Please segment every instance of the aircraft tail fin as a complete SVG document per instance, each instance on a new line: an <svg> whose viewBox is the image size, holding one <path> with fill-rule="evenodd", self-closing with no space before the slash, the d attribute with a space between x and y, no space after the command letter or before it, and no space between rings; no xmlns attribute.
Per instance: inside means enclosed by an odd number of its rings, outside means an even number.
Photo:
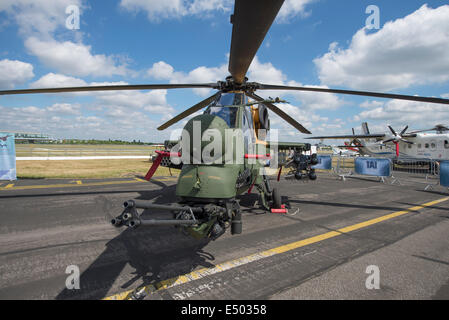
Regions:
<svg viewBox="0 0 449 320"><path fill-rule="evenodd" d="M367 122L363 122L362 125L362 130L364 134L370 134L369 127L368 129L368 124Z"/></svg>

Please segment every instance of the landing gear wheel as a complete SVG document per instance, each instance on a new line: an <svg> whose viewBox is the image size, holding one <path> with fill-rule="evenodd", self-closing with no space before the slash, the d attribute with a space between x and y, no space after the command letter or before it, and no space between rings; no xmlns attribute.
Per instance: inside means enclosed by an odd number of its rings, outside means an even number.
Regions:
<svg viewBox="0 0 449 320"><path fill-rule="evenodd" d="M278 188L273 188L272 195L272 209L281 209L282 202L281 201L281 196L279 192Z"/></svg>

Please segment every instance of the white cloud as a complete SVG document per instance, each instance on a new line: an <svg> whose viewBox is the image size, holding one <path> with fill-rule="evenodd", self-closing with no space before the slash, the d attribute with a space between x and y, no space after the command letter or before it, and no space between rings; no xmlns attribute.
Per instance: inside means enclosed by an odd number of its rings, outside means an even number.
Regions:
<svg viewBox="0 0 449 320"><path fill-rule="evenodd" d="M330 93L313 92L297 91L289 91L291 92L284 91L284 94L289 94L295 96L298 100L302 102L302 107L307 109L314 110L335 110L347 103L338 96L338 95ZM288 86L304 86L303 84L293 81L288 82ZM329 88L326 86L319 86L305 85L305 87L314 88L320 87L321 88Z"/></svg>
<svg viewBox="0 0 449 320"><path fill-rule="evenodd" d="M153 90L148 92L134 91L123 91L111 92L107 94L102 94L98 96L98 100L104 105L108 106L108 108L112 109L116 107L121 107L134 110L139 110L149 112L155 114L171 114L175 111L168 103L166 99L167 90Z"/></svg>
<svg viewBox="0 0 449 320"><path fill-rule="evenodd" d="M171 83L214 83L225 78L228 75L226 63L218 67L209 67L201 66L194 69L189 72L175 71L171 65L163 61L158 62L153 64L151 68L147 70L147 75L158 80L165 80ZM211 89L192 89L195 93L201 96L206 96L211 93Z"/></svg>
<svg viewBox="0 0 449 320"><path fill-rule="evenodd" d="M320 81L327 85L347 86L352 88L374 90L390 90L425 84L442 83L449 80L449 5L445 5L435 9L430 8L424 5L417 11L403 18L386 23L381 30L374 33L369 33L364 29L359 30L353 37L348 49L340 49L336 43L331 44L328 53L314 60L318 69Z"/></svg>
<svg viewBox="0 0 449 320"><path fill-rule="evenodd" d="M81 114L80 110L81 108L79 104L60 103L56 103L51 106L47 107L46 110L53 114L72 115L79 115Z"/></svg>
<svg viewBox="0 0 449 320"><path fill-rule="evenodd" d="M397 100L391 100L386 102L374 101L368 103L373 107L368 110L362 112L354 117L353 120L359 122L374 122L375 125L380 125L385 128L389 123L397 130L401 130L405 125L409 125L411 128L418 129L426 127L431 127L439 123L444 122L444 119L449 119L449 109L447 105Z"/></svg>
<svg viewBox="0 0 449 320"><path fill-rule="evenodd" d="M195 0L188 6L188 10L189 14L196 15L203 14L208 12L217 11L230 12L234 1L230 0Z"/></svg>
<svg viewBox="0 0 449 320"><path fill-rule="evenodd" d="M0 60L0 88L8 89L12 89L17 85L22 84L34 77L33 68L31 64L16 60L3 59L5 60Z"/></svg>
<svg viewBox="0 0 449 320"><path fill-rule="evenodd" d="M8 15L8 17L13 19L18 24L20 33L27 36L33 35L41 37L47 37L56 30L59 26L65 26L65 22L68 16L65 12L65 9L70 5L75 5L82 9L82 0L60 0L56 1L52 0L41 0L37 1L33 0L2 0L0 3L0 12L5 11Z"/></svg>
<svg viewBox="0 0 449 320"><path fill-rule="evenodd" d="M88 84L84 80L68 76L62 74L48 73L36 81L30 84L30 88L40 88L63 87L68 87L85 86Z"/></svg>
<svg viewBox="0 0 449 320"><path fill-rule="evenodd" d="M126 66L126 63L120 63L120 58L111 55L99 54L94 54L91 46L81 43L82 32L70 30L70 33L66 28L66 21L69 16L66 12L66 7L76 5L80 10L82 16L83 0L60 0L56 1L50 0L32 1L34 0L3 0L0 4L0 12L5 12L7 19L15 21L19 28L19 32L25 40L25 46L29 53L37 57L44 64L48 67L52 68L61 73L76 76L99 76L126 75L130 73ZM76 42L70 41L56 41L54 35L58 31L60 35L68 35L73 38L77 39ZM66 31L65 34L60 31Z"/></svg>
<svg viewBox="0 0 449 320"><path fill-rule="evenodd" d="M337 96L338 95L327 93L307 92L299 91L267 90L257 92L265 97L271 96L276 97L281 95L285 96L287 95L294 96L299 101L301 102L301 107L305 109L316 110L335 110L346 103ZM304 86L303 84L293 81L287 81L287 77L281 70L276 68L270 63L261 63L256 56L249 69L248 74L250 81L254 81L262 83L277 85L300 86ZM305 87L318 87L309 85ZM321 87L328 88L325 86L319 86Z"/></svg>
<svg viewBox="0 0 449 320"><path fill-rule="evenodd" d="M360 107L363 108L373 108L380 107L384 105L384 102L376 101L370 101L368 100L360 104Z"/></svg>
<svg viewBox="0 0 449 320"><path fill-rule="evenodd" d="M309 110L305 110L299 107L288 104L278 104L278 107L288 114L307 129L315 135L323 131L328 132L331 130L341 129L342 124L328 118L320 116ZM309 136L301 133L285 121L272 112L270 112L270 117L271 127L279 130L279 137L281 141L300 141Z"/></svg>
<svg viewBox="0 0 449 320"><path fill-rule="evenodd" d="M282 85L287 80L287 76L279 69L275 68L270 62L262 63L259 60L257 56L256 56L249 67L247 76L249 79L249 81L254 81L262 83L271 84L278 84Z"/></svg>
<svg viewBox="0 0 449 320"><path fill-rule="evenodd" d="M113 57L100 54L96 55L91 53L91 46L85 45L81 43L74 43L69 41L61 42L53 40L41 40L32 36L25 41L25 45L29 52L39 58L44 64L65 74L80 76L101 76L124 75L128 72L125 65L117 65Z"/></svg>
<svg viewBox="0 0 449 320"><path fill-rule="evenodd" d="M170 65L163 61L158 62L153 64L153 65L147 72L148 75L156 79L161 80L167 80L173 83L202 83L215 82L219 80L223 80L227 74L227 66L228 65L224 64L218 67L209 67L201 66L194 69L187 73L179 71L174 71L174 68Z"/></svg>
<svg viewBox="0 0 449 320"><path fill-rule="evenodd" d="M229 0L196 0L192 1L182 0L167 0L163 1L157 0L121 0L120 6L126 10L132 12L137 12L142 11L146 12L148 19L153 22L159 22L164 19L177 19L186 16L203 16L215 11L227 12L231 10L233 1Z"/></svg>
<svg viewBox="0 0 449 320"><path fill-rule="evenodd" d="M42 132L58 138L101 139L121 139L128 140L139 139L143 141L163 141L162 136L156 131L157 121L154 121L147 113L138 111L130 111L125 108L116 109L111 107L105 115L105 113L94 115L78 114L77 110L82 111L80 105L60 104L54 104L50 106L41 108L36 106L20 107L6 107L0 106L0 113L3 115L0 119L0 125L4 130L11 131Z"/></svg>
<svg viewBox="0 0 449 320"><path fill-rule="evenodd" d="M167 103L167 90L153 90L149 91L127 90L122 91L106 91L86 92L62 93L59 95L78 95L91 96L96 98L94 105L99 109L122 108L123 112L130 109L145 111L154 114L171 115L175 110ZM59 74L50 73L45 75L38 80L32 83L29 87L36 88L61 87L94 86L128 85L128 83L123 81L115 82L94 82L88 83L82 79Z"/></svg>
<svg viewBox="0 0 449 320"><path fill-rule="evenodd" d="M305 7L309 4L315 1L316 0L286 0L280 10L276 19L277 22L282 23L287 23L293 18L297 16L304 17L310 15L310 11L306 11Z"/></svg>
<svg viewBox="0 0 449 320"><path fill-rule="evenodd" d="M230 0L167 0L163 1L157 0L121 0L120 6L127 11L134 12L145 11L149 20L153 22L159 22L164 19L178 19L187 16L209 17L213 12L229 12L233 9L234 1ZM286 23L296 16L304 17L310 14L305 8L307 4L317 0L286 0L281 8L276 21L282 23Z"/></svg>
<svg viewBox="0 0 449 320"><path fill-rule="evenodd" d="M164 61L160 61L158 62L153 64L152 68L148 69L147 74L151 77L158 80L168 80L172 79L174 71L174 68L170 65L164 62Z"/></svg>
<svg viewBox="0 0 449 320"><path fill-rule="evenodd" d="M148 19L152 21L160 21L161 19L174 18L178 18L186 14L186 9L182 0L168 0L164 1L154 0L121 0L120 6L125 9L132 12L137 12L141 10L145 11L148 15Z"/></svg>

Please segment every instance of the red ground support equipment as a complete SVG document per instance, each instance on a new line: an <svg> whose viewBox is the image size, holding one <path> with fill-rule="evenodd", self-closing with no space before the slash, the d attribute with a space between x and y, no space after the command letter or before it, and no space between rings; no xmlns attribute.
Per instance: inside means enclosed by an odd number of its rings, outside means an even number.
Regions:
<svg viewBox="0 0 449 320"><path fill-rule="evenodd" d="M288 213L288 209L284 206L286 205L281 205L281 209L276 209L272 208L271 210L271 214L272 213L287 214Z"/></svg>
<svg viewBox="0 0 449 320"><path fill-rule="evenodd" d="M149 181L152 177L156 171L161 162L164 157L169 157L174 156L179 157L181 156L180 153L174 153L163 151L155 151L158 155L156 159L154 161L152 165L147 173L145 177L145 180Z"/></svg>

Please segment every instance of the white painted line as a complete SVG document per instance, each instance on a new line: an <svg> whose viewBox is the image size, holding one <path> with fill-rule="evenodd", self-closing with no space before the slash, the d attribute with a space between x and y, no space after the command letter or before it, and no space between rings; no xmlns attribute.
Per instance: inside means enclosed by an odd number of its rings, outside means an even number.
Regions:
<svg viewBox="0 0 449 320"><path fill-rule="evenodd" d="M150 156L85 156L77 157L73 156L75 157L16 157L17 162L18 161L25 160L41 160L39 161L46 160L90 160L111 159L150 159Z"/></svg>

